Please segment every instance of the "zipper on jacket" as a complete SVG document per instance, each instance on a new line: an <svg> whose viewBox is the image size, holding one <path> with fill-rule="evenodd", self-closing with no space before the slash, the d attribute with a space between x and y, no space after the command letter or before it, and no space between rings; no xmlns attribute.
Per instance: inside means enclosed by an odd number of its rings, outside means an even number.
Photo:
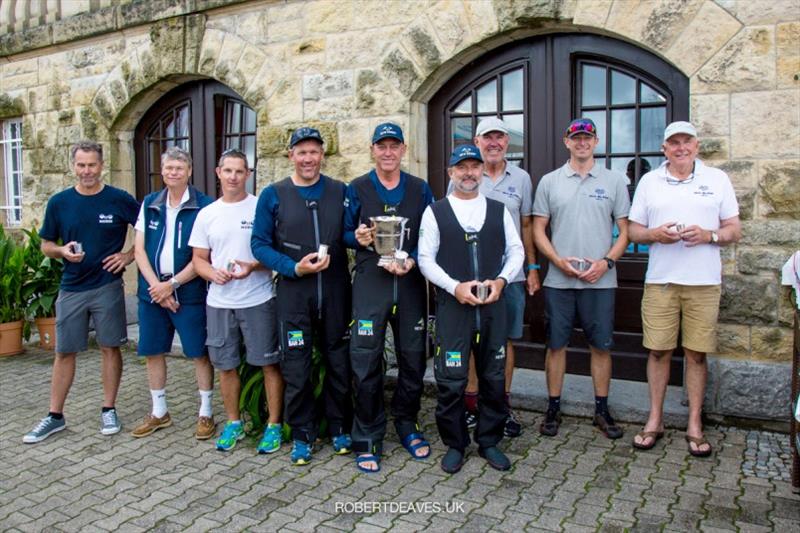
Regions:
<svg viewBox="0 0 800 533"><path fill-rule="evenodd" d="M317 273L317 287L318 309L318 318L322 319L322 305L323 301L322 286L322 273L321 271ZM311 208L314 227L315 239L315 244L318 251L320 244L320 234L318 214L317 207Z"/></svg>
<svg viewBox="0 0 800 533"><path fill-rule="evenodd" d="M177 238L178 236L177 245L177 249L179 250L181 249L182 235L182 221L178 221L178 229Z"/></svg>
<svg viewBox="0 0 800 533"><path fill-rule="evenodd" d="M480 281L479 273L478 252L478 247L477 234L471 242L473 270L474 280ZM480 307L479 305L475 307L475 312L476 342L479 342L480 328Z"/></svg>

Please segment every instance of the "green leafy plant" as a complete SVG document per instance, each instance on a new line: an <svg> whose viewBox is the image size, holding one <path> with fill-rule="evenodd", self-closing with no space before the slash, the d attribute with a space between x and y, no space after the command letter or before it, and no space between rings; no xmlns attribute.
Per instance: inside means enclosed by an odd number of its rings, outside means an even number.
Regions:
<svg viewBox="0 0 800 533"><path fill-rule="evenodd" d="M25 248L25 261L28 271L23 288L23 297L27 304L27 315L32 319L50 317L55 316L55 303L58 295L63 267L62 260L48 257L41 251L41 239L35 230L23 230L28 238Z"/></svg>
<svg viewBox="0 0 800 533"><path fill-rule="evenodd" d="M21 246L10 236L5 233L2 226L0 226L0 323L12 322L24 319L26 311L26 304L23 294L23 288L27 267L25 260L25 248Z"/></svg>

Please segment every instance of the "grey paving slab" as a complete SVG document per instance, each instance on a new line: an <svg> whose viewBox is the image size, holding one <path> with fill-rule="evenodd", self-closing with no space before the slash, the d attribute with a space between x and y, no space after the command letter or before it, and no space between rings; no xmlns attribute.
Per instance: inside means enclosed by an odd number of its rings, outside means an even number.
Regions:
<svg viewBox="0 0 800 533"><path fill-rule="evenodd" d="M65 410L69 429L36 445L22 445L21 438L45 412L52 355L30 348L25 355L0 360L0 530L17 531L385 531L619 531L686 530L731 531L800 530L800 499L786 482L785 463L770 459L770 453L784 453L783 435L719 426L707 428L717 454L704 461L688 456L682 432L671 428L653 450L638 453L629 444L639 424L622 424L627 436L617 441L606 440L586 419L566 415L559 435L550 439L537 434L541 414L522 410L517 414L526 429L520 438L500 443L515 465L509 472L494 471L470 448L465 468L457 475L444 474L437 465L445 450L434 426L435 399L425 396L420 422L432 444L432 458L415 462L399 444L390 423L381 473L366 476L355 469L352 456L333 456L329 442L318 448L311 466L299 468L289 465L289 445L273 456L257 456L253 439L246 439L229 453L216 452L213 441L199 442L192 438L197 406L192 363L177 357L169 357L168 403L175 424L144 439L134 439L128 433L150 409L144 367L131 352L124 353L125 370L117 406L125 430L112 438L99 435L99 407L103 397L99 382L99 355L95 350L79 356L75 381ZM623 402L612 405L619 420L636 420L636 413L625 415ZM536 378L515 379L515 387L538 387ZM579 394L582 378L568 377L571 392ZM223 415L218 393L213 404L220 423ZM758 457L773 470L759 476ZM581 414L578 403L564 411ZM374 505L366 511L355 506ZM425 510L420 504L439 506Z"/></svg>

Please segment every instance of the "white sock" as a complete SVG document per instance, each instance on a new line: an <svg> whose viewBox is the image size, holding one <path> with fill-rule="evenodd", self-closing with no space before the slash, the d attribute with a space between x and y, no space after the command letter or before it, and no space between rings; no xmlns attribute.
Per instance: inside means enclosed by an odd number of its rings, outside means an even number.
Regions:
<svg viewBox="0 0 800 533"><path fill-rule="evenodd" d="M167 408L165 388L160 390L150 390L151 394L153 406L152 411L152 415L158 418L162 417L168 412Z"/></svg>
<svg viewBox="0 0 800 533"><path fill-rule="evenodd" d="M212 416L212 400L213 390L199 390L199 394L201 399L201 403L199 411L199 416L210 417Z"/></svg>

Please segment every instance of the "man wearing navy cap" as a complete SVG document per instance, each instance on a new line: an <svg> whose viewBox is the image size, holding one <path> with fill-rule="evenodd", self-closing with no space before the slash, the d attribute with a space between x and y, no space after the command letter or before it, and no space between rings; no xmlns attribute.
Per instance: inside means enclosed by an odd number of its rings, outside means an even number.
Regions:
<svg viewBox="0 0 800 533"><path fill-rule="evenodd" d="M426 305L425 281L416 265L419 226L424 209L433 202L432 191L426 182L401 170L401 162L406 150L402 129L394 123L384 123L377 126L372 137L371 153L376 167L368 173L353 180L348 186L345 200L344 239L347 246L356 250L356 264L353 285L353 306L350 355L354 375L355 411L352 438L358 468L368 472L379 471L386 420L383 398L383 351L387 324L391 324L395 344L398 367L398 380L391 406L399 439L415 460L430 456L430 448L417 423L425 371ZM380 257L374 248L375 229L369 217L396 216L408 219L405 226L408 232L401 248L407 255L402 264L392 262L385 266L377 265Z"/></svg>
<svg viewBox="0 0 800 533"><path fill-rule="evenodd" d="M323 403L335 454L347 454L352 446L349 431L352 423L351 380L348 348L350 307L350 279L342 233L345 187L343 183L321 174L321 165L324 158L323 140L319 130L302 126L291 135L288 157L294 165L294 174L263 189L258 201L251 243L254 257L268 268L279 273L277 284L277 315L282 357L281 368L285 382L285 420L291 428L293 443L291 462L300 466L310 462L319 424L317 417L311 377L313 340L318 343L326 368L323 390Z"/></svg>
<svg viewBox="0 0 800 533"><path fill-rule="evenodd" d="M449 163L448 173L455 187L450 195L426 208L422 219L418 246L419 266L424 276L437 287L436 346L434 367L438 390L436 421L442 440L449 448L442 460L442 469L449 473L458 472L463 465L469 438L463 403L470 355L474 355L480 391L478 417L475 435L479 453L495 469L508 470L512 465L497 445L502 438L507 410L504 403L506 323L506 309L502 291L521 269L524 257L523 247L511 216L502 203L485 197L479 191L483 170L483 162L479 149L473 145L461 145L454 150Z"/></svg>
<svg viewBox="0 0 800 533"><path fill-rule="evenodd" d="M533 208L535 244L551 264L544 282L547 347L545 367L549 399L548 409L539 429L542 435L553 436L557 434L560 422L560 402L566 366L567 346L576 322L580 324L590 348L591 370L595 394L595 414L593 422L610 440L621 437L623 432L610 415L607 403L611 376L611 354L616 282L615 263L623 254L627 245L627 219L630 203L626 176L607 169L592 157L598 142L596 125L590 119L582 118L571 121L565 132L563 141L570 154L569 160L561 167L543 177L538 186ZM619 229L619 237L613 241L613 228L615 221ZM550 236L545 232L549 224Z"/></svg>

